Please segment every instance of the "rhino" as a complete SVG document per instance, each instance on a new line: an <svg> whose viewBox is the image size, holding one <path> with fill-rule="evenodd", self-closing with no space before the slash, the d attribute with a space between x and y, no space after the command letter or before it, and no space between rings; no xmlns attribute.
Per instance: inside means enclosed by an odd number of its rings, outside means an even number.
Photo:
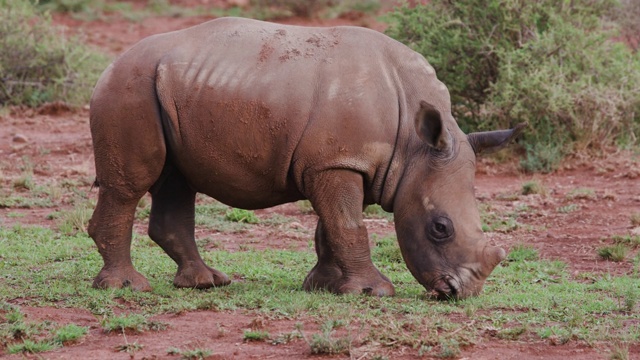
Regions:
<svg viewBox="0 0 640 360"><path fill-rule="evenodd" d="M219 18L182 30L146 37L117 58L101 75L90 101L90 127L94 151L98 202L87 229L105 263L92 284L96 288L119 288L127 286L139 291L151 291L150 282L132 266L130 251L134 214L139 201L148 191L152 197L148 234L178 265L173 285L184 288L208 288L230 284L229 276L203 262L194 239L195 196L200 192L237 209L260 209L308 198L318 216L315 238L317 261L304 280L303 289L382 296L394 295L394 285L372 263L367 230L363 221L363 208L378 203L385 211L393 213L399 247L410 273L428 290L442 298L463 298L478 294L495 266L505 258L505 250L488 244L484 236L474 194L475 161L479 153L504 147L522 131L523 123L508 130L463 134L452 115L449 91L423 56L381 33L364 28L343 26L329 28L289 26L241 18Z"/></svg>

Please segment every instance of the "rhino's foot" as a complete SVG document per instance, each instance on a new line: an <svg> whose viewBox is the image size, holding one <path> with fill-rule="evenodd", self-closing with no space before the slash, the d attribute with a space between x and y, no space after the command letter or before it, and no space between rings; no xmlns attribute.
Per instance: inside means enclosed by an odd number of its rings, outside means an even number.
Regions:
<svg viewBox="0 0 640 360"><path fill-rule="evenodd" d="M344 276L340 268L334 265L330 266L322 266L316 265L307 276L303 284L303 288L307 291L311 291L320 289L324 289L337 294L364 294L376 296L392 296L396 293L394 287L388 278L380 273L375 267L371 273L365 276L361 275L358 276L354 275Z"/></svg>
<svg viewBox="0 0 640 360"><path fill-rule="evenodd" d="M179 288L193 288L204 289L208 288L228 285L232 282L225 273L210 267L203 263L192 263L185 266L180 266L178 272L174 280L174 285Z"/></svg>
<svg viewBox="0 0 640 360"><path fill-rule="evenodd" d="M129 287L133 290L138 291L151 291L152 289L147 279L133 268L123 270L121 269L107 269L103 268L94 280L93 287L99 289L117 289L125 287Z"/></svg>

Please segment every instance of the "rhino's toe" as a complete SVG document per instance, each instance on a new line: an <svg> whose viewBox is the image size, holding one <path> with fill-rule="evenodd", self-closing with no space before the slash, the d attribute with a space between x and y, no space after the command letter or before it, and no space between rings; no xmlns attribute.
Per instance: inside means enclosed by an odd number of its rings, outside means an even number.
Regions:
<svg viewBox="0 0 640 360"><path fill-rule="evenodd" d="M174 285L179 288L192 288L205 289L213 287L224 286L232 283L228 276L224 273L208 266L203 263L179 269L174 280Z"/></svg>
<svg viewBox="0 0 640 360"><path fill-rule="evenodd" d="M344 284L338 287L336 293L343 294L362 294L380 297L385 296L391 296L395 295L395 291L394 287L390 281L381 278L374 281L360 281L356 279L352 281L348 281Z"/></svg>
<svg viewBox="0 0 640 360"><path fill-rule="evenodd" d="M142 275L133 269L128 271L117 271L119 272L102 270L94 280L93 284L93 288L100 289L118 289L128 287L135 291L152 291L149 281Z"/></svg>

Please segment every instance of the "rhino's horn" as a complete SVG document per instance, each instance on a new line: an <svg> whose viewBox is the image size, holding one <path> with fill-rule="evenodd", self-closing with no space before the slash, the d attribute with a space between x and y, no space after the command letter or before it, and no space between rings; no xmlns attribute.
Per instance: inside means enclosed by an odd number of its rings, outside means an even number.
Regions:
<svg viewBox="0 0 640 360"><path fill-rule="evenodd" d="M508 130L502 130L472 133L467 135L470 144L476 154L484 154L497 151L503 148L520 135L528 123L523 122Z"/></svg>

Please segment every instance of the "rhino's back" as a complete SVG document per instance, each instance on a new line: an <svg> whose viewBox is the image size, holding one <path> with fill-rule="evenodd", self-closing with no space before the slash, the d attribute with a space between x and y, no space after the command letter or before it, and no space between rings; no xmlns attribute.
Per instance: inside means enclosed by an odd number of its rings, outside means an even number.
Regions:
<svg viewBox="0 0 640 360"><path fill-rule="evenodd" d="M282 25L237 18L224 18L211 21L191 28L147 38L126 53L116 64L154 67L156 93L162 110L165 132L172 158L196 189L235 206L249 208L265 207L303 197L302 175L307 169L348 168L362 173L369 188L379 188L391 157L398 132L400 107L406 99L397 68L411 64L424 67L424 60L403 45L375 31L355 27L313 28Z"/></svg>

